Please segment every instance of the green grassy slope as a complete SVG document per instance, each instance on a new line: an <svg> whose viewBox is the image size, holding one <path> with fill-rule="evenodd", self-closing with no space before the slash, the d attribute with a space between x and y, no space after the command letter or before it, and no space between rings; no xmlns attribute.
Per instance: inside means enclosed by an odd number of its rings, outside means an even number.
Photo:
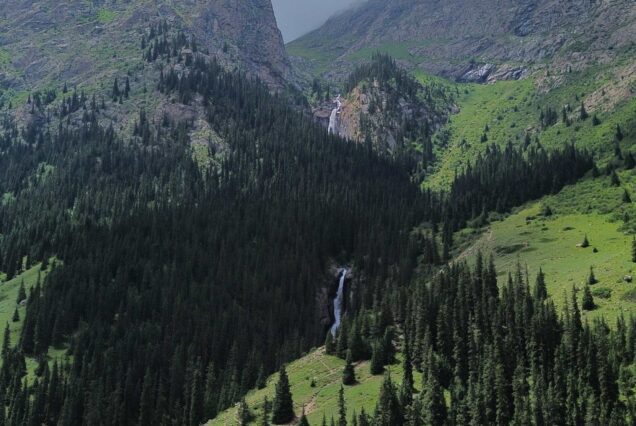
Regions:
<svg viewBox="0 0 636 426"><path fill-rule="evenodd" d="M611 322L622 312L626 315L636 314L636 284L623 282L624 276L633 274L636 269L636 264L631 262L631 238L619 229L621 224L604 215L596 214L558 214L548 218L539 217L541 203L532 203L502 221L493 223L461 257L471 262L478 251L495 254L501 284L505 283L505 276L516 271L518 265L529 272L532 282L541 267L545 273L548 291L558 307L570 300L572 289L583 290L592 266L599 284L592 286L592 292L603 295L596 298L597 309L585 314L589 317L603 316ZM587 235L591 245L587 248L577 247Z"/></svg>
<svg viewBox="0 0 636 426"><path fill-rule="evenodd" d="M26 306L17 304L17 300L21 284L23 283L25 287L27 295L39 280L42 282L53 266L54 258L47 269L42 269L42 265L39 264L25 271L11 280L4 282L0 279L0 341L4 341L5 326L8 322L10 329L10 337L11 345L15 347L19 341L24 319L26 315ZM65 358L65 349L59 348L49 348L48 356L50 360ZM28 379L34 378L34 372L37 366L37 361L32 358L27 358L26 363L28 375ZM13 315L17 305L20 320L16 322L12 321Z"/></svg>
<svg viewBox="0 0 636 426"><path fill-rule="evenodd" d="M627 138L621 143L622 147L628 147L634 144L636 131L636 99L633 95L636 82L633 66L618 62L612 66L587 69L583 72L573 73L551 74L542 72L527 79L516 81L501 81L490 85L457 84L459 113L451 117L450 121L436 135L439 163L425 184L434 188L445 188L451 183L455 170L460 169L493 142L502 145L509 142L520 144L525 142L526 134L534 142L537 138L544 147L557 147L571 142L580 147L589 149L596 153L598 159L603 160L613 152L613 141L617 123L626 130ZM554 108L558 115L558 123L543 129L540 124L541 109ZM562 108L569 105L572 111L567 114L573 123L568 126L562 122ZM579 120L578 115L581 102L585 104L590 117L583 121ZM594 125L591 118L596 114L601 124ZM481 142L485 133L487 141Z"/></svg>
<svg viewBox="0 0 636 426"><path fill-rule="evenodd" d="M323 347L294 362L290 363L287 367L296 412L299 417L303 408L311 425L320 425L324 414L328 422L333 417L338 420L338 394L342 381L342 372L345 362L337 357L326 355ZM355 386L344 386L344 393L349 419L354 412L359 413L363 408L368 413L373 413L383 379L382 375L372 376L369 372L369 362L363 362L356 365L356 375L358 382ZM278 376L276 373L268 379L266 388L252 391L247 395L246 400L254 419L253 424L258 424L262 415L262 404L265 397L272 401ZM219 425L237 425L237 408L232 408L222 413L215 419L209 422L208 426ZM396 364L386 367L393 381L398 384L401 382L403 373L398 355ZM415 372L416 388L420 385L421 376ZM313 380L315 386L311 386Z"/></svg>

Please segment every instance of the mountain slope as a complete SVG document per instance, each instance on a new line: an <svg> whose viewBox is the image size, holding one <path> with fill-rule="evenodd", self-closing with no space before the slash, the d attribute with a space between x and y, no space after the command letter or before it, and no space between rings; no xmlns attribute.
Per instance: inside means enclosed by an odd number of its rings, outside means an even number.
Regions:
<svg viewBox="0 0 636 426"><path fill-rule="evenodd" d="M239 67L251 75L259 77L274 87L282 87L289 73L289 63L283 46L282 37L277 27L270 0L226 0L214 1L192 0L176 2L169 1L139 0L128 2L110 0L97 2L74 0L62 2L46 0L9 0L4 2L0 16L0 89L12 89L16 91L43 89L54 83L65 82L87 86L100 84L103 80L110 81L116 71L127 71L138 67L138 49L144 30L154 23L163 21L196 37L201 49L208 51L229 67Z"/></svg>
<svg viewBox="0 0 636 426"><path fill-rule="evenodd" d="M289 44L288 48L299 67L333 77L341 76L361 55L366 56L369 51L379 50L389 53L413 67L455 79L474 81L522 77L534 66L545 66L548 60L552 62L552 66L582 68L597 62L607 62L622 52L633 49L633 41L636 37L636 7L631 0L603 1L576 0L565 2L554 0L485 0L453 0L441 3L436 0L398 0L394 1L370 0L329 20L323 27Z"/></svg>

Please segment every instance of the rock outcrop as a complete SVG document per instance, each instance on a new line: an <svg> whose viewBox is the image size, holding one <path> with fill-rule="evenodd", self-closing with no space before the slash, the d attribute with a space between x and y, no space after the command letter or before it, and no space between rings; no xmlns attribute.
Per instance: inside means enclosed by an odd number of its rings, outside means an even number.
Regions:
<svg viewBox="0 0 636 426"><path fill-rule="evenodd" d="M5 0L0 11L0 86L17 90L30 90L44 86L48 83L66 81L70 84L99 85L114 73L139 66L134 60L139 58L139 46L143 32L154 22L165 20L173 27L181 28L189 34L194 34L201 48L208 51L229 67L241 68L250 75L257 76L274 88L282 87L288 77L290 67L280 32L277 27L271 0L185 0L177 1L137 0L133 1L109 0L94 2L75 0L61 2L50 0Z"/></svg>

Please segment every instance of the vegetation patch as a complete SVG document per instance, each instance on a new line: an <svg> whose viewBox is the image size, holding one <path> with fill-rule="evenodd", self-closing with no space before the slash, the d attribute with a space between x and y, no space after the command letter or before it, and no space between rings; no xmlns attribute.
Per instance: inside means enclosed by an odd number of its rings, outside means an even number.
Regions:
<svg viewBox="0 0 636 426"><path fill-rule="evenodd" d="M97 14L97 18L99 23L102 24L108 24L112 22L116 19L118 15L117 12L111 10L105 9L100 9Z"/></svg>
<svg viewBox="0 0 636 426"><path fill-rule="evenodd" d="M612 294L612 290L610 288L604 287L597 287L599 288L594 288L592 291L592 295L599 298L604 299L610 299Z"/></svg>

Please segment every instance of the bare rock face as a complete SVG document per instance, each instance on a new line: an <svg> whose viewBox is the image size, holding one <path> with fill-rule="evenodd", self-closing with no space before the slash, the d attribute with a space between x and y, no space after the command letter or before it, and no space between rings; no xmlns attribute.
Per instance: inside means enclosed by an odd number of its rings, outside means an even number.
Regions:
<svg viewBox="0 0 636 426"><path fill-rule="evenodd" d="M150 25L164 20L174 27L195 35L201 49L206 50L230 68L240 68L248 74L258 77L274 88L282 87L288 77L290 67L281 36L276 24L271 0L136 0L132 1L108 0L98 2L78 0L60 2L51 0L4 0L0 12L0 87L31 90L55 81L67 81L72 84L100 85L116 72L139 67L141 37Z"/></svg>
<svg viewBox="0 0 636 426"><path fill-rule="evenodd" d="M346 70L351 68L351 55L363 49L376 49L399 52L400 58L423 70L459 80L484 82L493 80L522 78L531 68L548 59L566 61L576 68L607 61L633 47L636 36L636 3L632 0L450 0L442 2L438 0L369 0L356 7L329 20L325 26L290 44L294 51L311 53L293 63L302 65L311 60L313 52L332 58L327 77L346 75Z"/></svg>

